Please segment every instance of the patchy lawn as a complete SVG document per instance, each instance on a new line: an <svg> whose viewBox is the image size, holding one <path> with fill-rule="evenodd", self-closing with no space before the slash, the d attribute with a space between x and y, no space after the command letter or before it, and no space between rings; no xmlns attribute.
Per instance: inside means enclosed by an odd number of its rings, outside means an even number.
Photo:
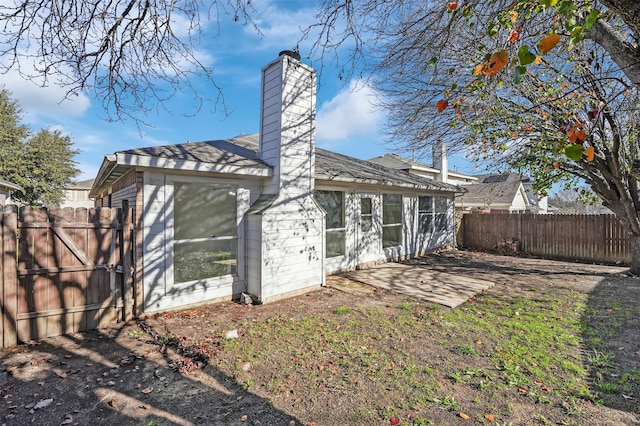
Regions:
<svg viewBox="0 0 640 426"><path fill-rule="evenodd" d="M328 288L262 306L245 306L229 302L178 312L156 315L120 328L48 339L0 352L0 424L130 424L371 425L486 424L543 425L547 424L618 425L640 424L640 280L622 275L622 268L497 256L480 253L453 251L428 256L417 261L439 270L496 282L496 286L453 310L379 289L364 295L354 283L353 292ZM237 338L225 338L229 331L237 332Z"/></svg>

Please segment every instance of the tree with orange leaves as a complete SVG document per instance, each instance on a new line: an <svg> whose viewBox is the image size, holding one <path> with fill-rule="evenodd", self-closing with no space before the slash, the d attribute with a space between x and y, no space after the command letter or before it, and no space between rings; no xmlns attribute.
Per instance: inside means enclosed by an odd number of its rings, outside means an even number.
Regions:
<svg viewBox="0 0 640 426"><path fill-rule="evenodd" d="M638 92L640 87L640 3L633 0L604 0L600 2L581 0L479 0L459 1L453 9L444 1L408 1L388 2L381 0L335 2L327 0L319 17L325 22L323 39L332 39L330 17L348 16L340 30L341 40L348 40L352 50L346 67L354 73L367 75L382 95L380 105L389 111L388 137L408 150L429 152L429 145L438 140L446 141L451 150L460 150L486 165L503 168L507 165L532 175L541 194L560 181L572 186L584 181L625 226L631 236L633 272L640 275L640 97Z"/></svg>

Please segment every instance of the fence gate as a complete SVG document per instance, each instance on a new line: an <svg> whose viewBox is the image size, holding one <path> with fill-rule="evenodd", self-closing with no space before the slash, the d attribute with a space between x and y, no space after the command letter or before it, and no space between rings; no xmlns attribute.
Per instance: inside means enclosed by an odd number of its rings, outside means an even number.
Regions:
<svg viewBox="0 0 640 426"><path fill-rule="evenodd" d="M15 208L5 207L5 212L1 214L2 244L2 322L1 327L2 346L8 347L24 341L97 328L124 319L124 283L121 263L123 247L128 245L130 236L121 229L131 229L123 224L123 217L131 218L130 214L123 216L120 209L42 209L22 208L18 214Z"/></svg>

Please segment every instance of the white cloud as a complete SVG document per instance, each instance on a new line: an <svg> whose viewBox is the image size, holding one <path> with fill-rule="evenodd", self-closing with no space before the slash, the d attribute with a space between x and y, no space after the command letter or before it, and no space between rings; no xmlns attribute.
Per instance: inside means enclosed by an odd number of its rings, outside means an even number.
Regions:
<svg viewBox="0 0 640 426"><path fill-rule="evenodd" d="M19 75L16 71L12 70L3 76L2 82L5 88L11 92L11 97L16 100L23 110L27 122L31 121L35 116L54 117L58 117L62 115L73 116L81 116L86 112L90 105L90 100L86 95L80 94L69 99L65 99L66 89L53 84L46 87L41 87L33 82L26 80Z"/></svg>
<svg viewBox="0 0 640 426"><path fill-rule="evenodd" d="M372 88L357 81L351 81L349 86L339 91L335 97L321 105L317 114L317 140L344 140L357 135L376 133L384 117L383 111L376 109L373 103L376 93Z"/></svg>

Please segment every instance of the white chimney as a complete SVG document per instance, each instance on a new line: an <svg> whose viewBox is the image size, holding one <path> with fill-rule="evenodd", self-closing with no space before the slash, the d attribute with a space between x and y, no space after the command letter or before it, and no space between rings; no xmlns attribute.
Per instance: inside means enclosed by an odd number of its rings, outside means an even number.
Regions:
<svg viewBox="0 0 640 426"><path fill-rule="evenodd" d="M324 212L315 201L314 196L316 88L316 73L312 68L300 62L296 52L285 51L275 60L262 69L262 82L259 157L273 168L273 175L263 181L262 192L250 210L247 221L247 228L252 235L247 240L247 291L263 302L282 295L325 283L324 264Z"/></svg>
<svg viewBox="0 0 640 426"><path fill-rule="evenodd" d="M314 69L300 62L297 52L283 51L278 58L262 69L262 79L260 137L260 145L259 154L262 159L274 168L273 178L264 185L263 193L284 195L288 198L311 194L314 188L316 87L315 82L316 74Z"/></svg>
<svg viewBox="0 0 640 426"><path fill-rule="evenodd" d="M444 183L448 183L448 170L447 149L446 144L441 141L437 141L432 148L432 152L433 168L440 170L440 173L436 180Z"/></svg>

